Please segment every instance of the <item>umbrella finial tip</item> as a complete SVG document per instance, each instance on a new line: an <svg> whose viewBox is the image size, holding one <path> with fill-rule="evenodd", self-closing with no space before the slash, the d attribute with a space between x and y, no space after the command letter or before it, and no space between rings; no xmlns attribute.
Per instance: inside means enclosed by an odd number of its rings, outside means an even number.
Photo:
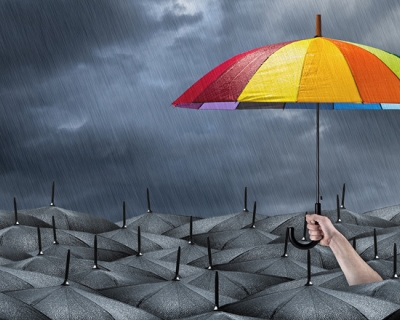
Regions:
<svg viewBox="0 0 400 320"><path fill-rule="evenodd" d="M322 33L321 28L322 30L321 23L321 14L317 14L316 17L316 37L321 37L322 35Z"/></svg>

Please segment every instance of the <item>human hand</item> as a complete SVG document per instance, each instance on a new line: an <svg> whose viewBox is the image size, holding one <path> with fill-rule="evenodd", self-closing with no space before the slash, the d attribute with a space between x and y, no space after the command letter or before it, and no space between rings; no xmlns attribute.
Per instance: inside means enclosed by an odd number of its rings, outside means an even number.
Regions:
<svg viewBox="0 0 400 320"><path fill-rule="evenodd" d="M333 237L339 233L332 223L328 217L315 214L307 214L306 217L307 223L307 227L309 231L310 239L314 241L320 241L319 244L323 246L329 246L331 241Z"/></svg>

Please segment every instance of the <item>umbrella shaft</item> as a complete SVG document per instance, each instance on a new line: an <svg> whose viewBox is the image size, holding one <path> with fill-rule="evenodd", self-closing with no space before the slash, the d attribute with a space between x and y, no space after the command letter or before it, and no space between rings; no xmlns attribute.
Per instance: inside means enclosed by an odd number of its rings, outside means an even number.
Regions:
<svg viewBox="0 0 400 320"><path fill-rule="evenodd" d="M319 110L320 112L319 103L317 103L316 106L316 203L319 203L320 196L319 177Z"/></svg>

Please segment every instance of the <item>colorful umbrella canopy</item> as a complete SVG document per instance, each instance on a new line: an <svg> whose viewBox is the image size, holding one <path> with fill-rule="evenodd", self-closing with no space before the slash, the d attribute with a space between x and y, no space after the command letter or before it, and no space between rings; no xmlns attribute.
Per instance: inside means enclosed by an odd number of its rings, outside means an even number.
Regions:
<svg viewBox="0 0 400 320"><path fill-rule="evenodd" d="M400 109L400 57L382 50L367 46L318 36L310 39L286 42L260 47L235 56L210 71L173 102L174 106L197 109L241 109L264 108L315 108L315 103L325 103L320 108L339 109Z"/></svg>

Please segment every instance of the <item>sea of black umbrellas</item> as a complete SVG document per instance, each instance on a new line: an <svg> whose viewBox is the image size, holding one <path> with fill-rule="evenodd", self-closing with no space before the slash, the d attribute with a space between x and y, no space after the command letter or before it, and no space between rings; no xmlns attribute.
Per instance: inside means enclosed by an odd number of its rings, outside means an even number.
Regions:
<svg viewBox="0 0 400 320"><path fill-rule="evenodd" d="M344 193L341 204L337 195L337 208L322 211L346 237L365 261L382 276L383 281L364 285L348 286L344 275L330 249L319 245L310 250L298 250L288 242L288 227L295 226L297 239L308 242L304 212L273 216L257 213L256 203L247 209L247 189L245 189L244 208L235 213L203 218L155 212L151 210L149 194L147 189L148 211L142 214L127 218L125 202L122 203L120 222L115 223L90 214L60 208L54 204L54 184L51 205L34 209L19 209L14 198L14 210L0 210L0 319L288 319L400 319L400 283L397 272L397 243L400 239L400 205L388 207L364 213L357 213L344 208Z"/></svg>

